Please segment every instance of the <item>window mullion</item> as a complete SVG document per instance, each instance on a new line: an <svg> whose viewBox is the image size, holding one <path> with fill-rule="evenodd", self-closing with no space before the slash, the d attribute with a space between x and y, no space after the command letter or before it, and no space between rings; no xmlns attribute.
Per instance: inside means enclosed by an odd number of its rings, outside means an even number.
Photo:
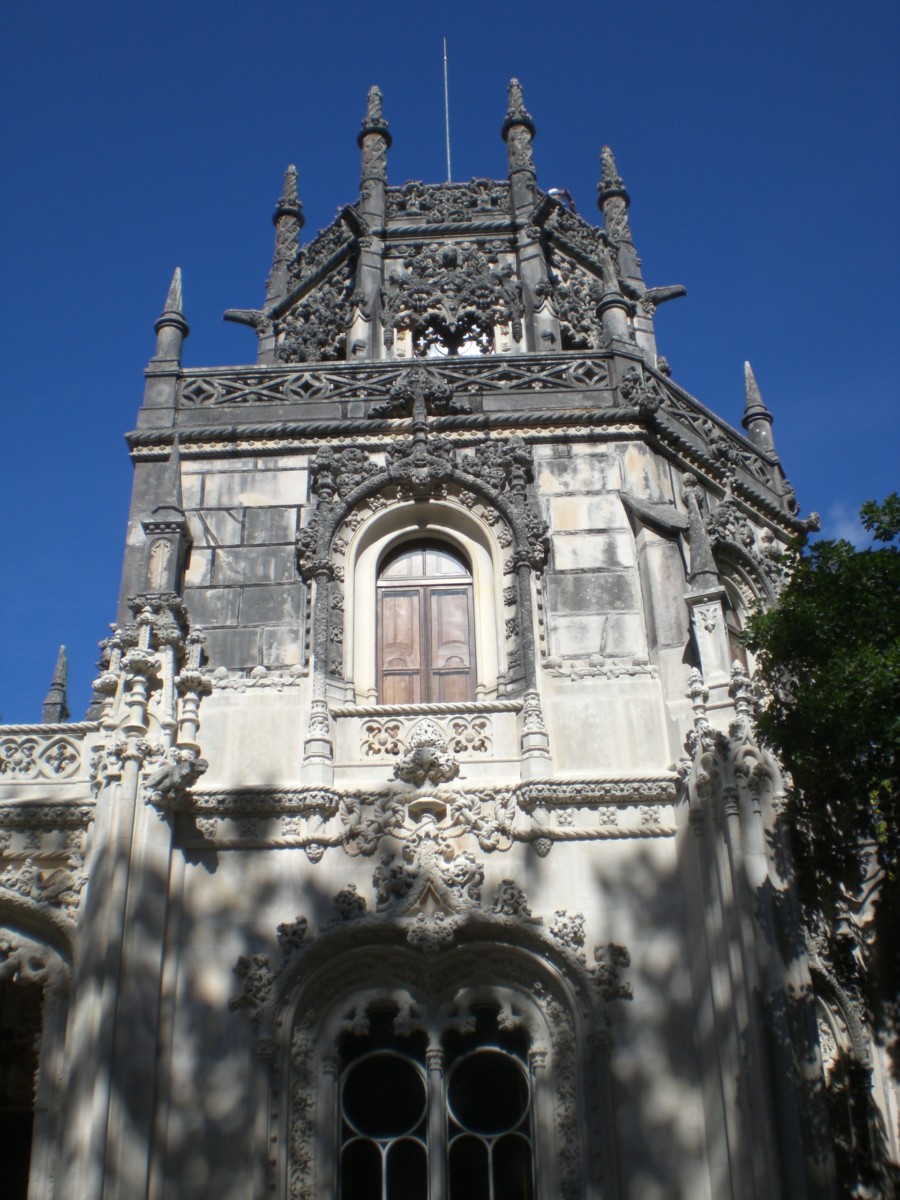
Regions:
<svg viewBox="0 0 900 1200"><path fill-rule="evenodd" d="M435 685L436 680L432 658L432 625L431 618L432 588L426 585L421 590L422 649L423 657L422 667L423 673L423 700L427 703L437 700L439 690Z"/></svg>
<svg viewBox="0 0 900 1200"><path fill-rule="evenodd" d="M428 1153L429 1175L429 1200L445 1200L447 1147L447 1123L445 1115L444 1088L444 1069L445 1057L443 1049L438 1045L431 1044L426 1051L426 1062L428 1077Z"/></svg>

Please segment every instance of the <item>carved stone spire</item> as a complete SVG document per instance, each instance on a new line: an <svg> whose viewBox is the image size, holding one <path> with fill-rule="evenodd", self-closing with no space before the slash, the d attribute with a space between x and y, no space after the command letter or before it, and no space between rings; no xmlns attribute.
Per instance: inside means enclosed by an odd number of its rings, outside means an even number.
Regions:
<svg viewBox="0 0 900 1200"><path fill-rule="evenodd" d="M598 185L599 197L598 204L602 212L604 203L607 199L615 196L620 197L625 201L626 207L630 203L630 199L622 179L619 174L611 148L607 146L603 146L600 153L601 173L601 180Z"/></svg>
<svg viewBox="0 0 900 1200"><path fill-rule="evenodd" d="M382 110L382 95L379 88L374 85L369 89L366 115L357 139L362 152L361 169L361 210L363 219L370 228L378 228L384 223L385 189L387 181L387 153L392 141Z"/></svg>
<svg viewBox="0 0 900 1200"><path fill-rule="evenodd" d="M380 134L384 139L388 149L392 141L387 122L383 114L381 89L376 85L372 85L369 89L367 99L367 109L358 138L359 145L362 147L364 139L368 134L375 133Z"/></svg>
<svg viewBox="0 0 900 1200"><path fill-rule="evenodd" d="M513 209L517 212L533 209L536 199L536 176L532 152L532 143L536 132L534 122L525 107L521 84L513 77L508 86L508 106L501 133L507 145L509 178L511 187Z"/></svg>
<svg viewBox="0 0 900 1200"><path fill-rule="evenodd" d="M508 86L508 105L502 133L505 138L509 129L516 124L525 125L530 131L533 137L536 132L532 117L525 107L522 87L518 78L512 78Z"/></svg>
<svg viewBox="0 0 900 1200"><path fill-rule="evenodd" d="M275 227L275 243L272 268L267 283L266 300L267 306L276 303L286 295L289 266L296 256L298 245L299 234L304 224L303 208L298 198L296 167L291 163L285 172L283 188L273 216L273 223Z"/></svg>
<svg viewBox="0 0 900 1200"><path fill-rule="evenodd" d="M189 327L183 315L182 280L180 267L176 267L169 288L163 312L155 323L157 338L156 353L152 361L156 363L165 362L180 366L182 345L189 332Z"/></svg>
<svg viewBox="0 0 900 1200"><path fill-rule="evenodd" d="M642 281L640 265L633 243L627 212L630 202L630 198L617 168L610 146L603 146L600 155L601 179L598 185L598 206L603 214L606 233L616 249L619 274L623 279Z"/></svg>
<svg viewBox="0 0 900 1200"><path fill-rule="evenodd" d="M758 449L772 455L776 453L771 429L773 421L772 415L762 400L761 394L749 362L744 363L745 382L745 409L741 424L747 431L749 438Z"/></svg>
<svg viewBox="0 0 900 1200"><path fill-rule="evenodd" d="M70 714L67 704L67 660L65 646L60 645L51 684L43 703L42 710L42 723L59 723L67 720Z"/></svg>
<svg viewBox="0 0 900 1200"><path fill-rule="evenodd" d="M707 529L700 509L701 487L695 476L688 474L684 478L684 497L688 511L688 540L690 551L690 568L688 576L694 591L708 591L718 587L718 574Z"/></svg>

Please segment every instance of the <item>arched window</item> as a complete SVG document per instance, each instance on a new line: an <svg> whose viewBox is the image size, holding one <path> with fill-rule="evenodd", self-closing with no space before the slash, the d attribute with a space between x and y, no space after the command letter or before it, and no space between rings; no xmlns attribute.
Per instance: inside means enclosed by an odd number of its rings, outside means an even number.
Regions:
<svg viewBox="0 0 900 1200"><path fill-rule="evenodd" d="M521 1025L511 1028L499 1019L499 1005L473 1005L456 1028L447 1028L438 1045L431 1043L423 1028L409 1028L409 1015L392 1008L371 1007L341 1040L340 1112L341 1116L340 1200L428 1200L430 1179L446 1180L450 1200L530 1200L534 1195L531 1079L528 1065L529 1035Z"/></svg>
<svg viewBox="0 0 900 1200"><path fill-rule="evenodd" d="M385 557L378 572L377 589L378 697L383 704L471 701L475 696L473 585L470 567L460 551L446 543L431 540L402 543Z"/></svg>

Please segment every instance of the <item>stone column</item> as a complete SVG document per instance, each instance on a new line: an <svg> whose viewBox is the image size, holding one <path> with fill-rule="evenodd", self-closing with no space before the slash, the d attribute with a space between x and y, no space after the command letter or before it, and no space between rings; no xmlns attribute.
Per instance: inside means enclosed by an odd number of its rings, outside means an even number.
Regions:
<svg viewBox="0 0 900 1200"><path fill-rule="evenodd" d="M630 295L643 296L646 290L642 275L640 261L633 243L628 215L630 197L620 176L610 146L603 146L600 153L601 178L598 188L598 206L603 215L606 233L613 251L617 276L629 290ZM648 361L655 366L657 361L657 354L653 321L653 306L648 297L639 301L633 311L631 323L636 343L644 352Z"/></svg>
<svg viewBox="0 0 900 1200"><path fill-rule="evenodd" d="M535 308L534 301L549 291L547 267L538 229L533 222L537 201L537 182L531 146L536 132L534 122L525 108L521 85L517 79L511 79L508 90L508 107L501 134L507 146L508 166L512 212L518 227L517 242L519 268L527 305L526 336L527 350L538 353L558 351L560 347L560 332L558 319L549 304L543 303Z"/></svg>
<svg viewBox="0 0 900 1200"><path fill-rule="evenodd" d="M384 356L384 347L381 341L380 301L383 249L382 233L385 223L387 176L387 152L392 142L387 123L383 116L381 91L376 85L369 89L366 115L358 138L361 154L360 211L364 228L359 239L359 256L353 314L347 340L347 358L377 359Z"/></svg>
<svg viewBox="0 0 900 1200"><path fill-rule="evenodd" d="M428 1076L428 1149L429 1197L439 1197L444 1195L445 1185L444 1157L445 1131L445 1102L443 1092L444 1052L440 1046L432 1042L426 1050L426 1064Z"/></svg>
<svg viewBox="0 0 900 1200"><path fill-rule="evenodd" d="M303 775L306 781L329 785L333 782L333 747L327 701L327 680L330 598L330 586L333 574L331 563L318 563L313 572L314 589L313 618L313 663L312 694L307 736L304 745Z"/></svg>

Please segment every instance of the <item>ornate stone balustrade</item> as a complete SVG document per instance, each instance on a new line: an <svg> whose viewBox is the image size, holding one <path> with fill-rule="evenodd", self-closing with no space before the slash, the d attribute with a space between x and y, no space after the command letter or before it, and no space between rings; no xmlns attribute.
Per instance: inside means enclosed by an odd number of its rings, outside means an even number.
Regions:
<svg viewBox="0 0 900 1200"><path fill-rule="evenodd" d="M85 754L84 735L97 729L92 723L66 723L55 725L34 725L0 726L0 797L7 793L7 786L50 782L55 783L87 780L89 772L89 756Z"/></svg>
<svg viewBox="0 0 900 1200"><path fill-rule="evenodd" d="M522 701L477 701L459 704L437 703L393 706L373 705L351 705L333 708L331 714L335 721L335 769L347 769L354 777L362 773L382 775L385 767L391 771L406 753L422 729L433 727L451 755L459 761L468 777L486 777L509 772L509 765L519 761L518 715L522 708Z"/></svg>

